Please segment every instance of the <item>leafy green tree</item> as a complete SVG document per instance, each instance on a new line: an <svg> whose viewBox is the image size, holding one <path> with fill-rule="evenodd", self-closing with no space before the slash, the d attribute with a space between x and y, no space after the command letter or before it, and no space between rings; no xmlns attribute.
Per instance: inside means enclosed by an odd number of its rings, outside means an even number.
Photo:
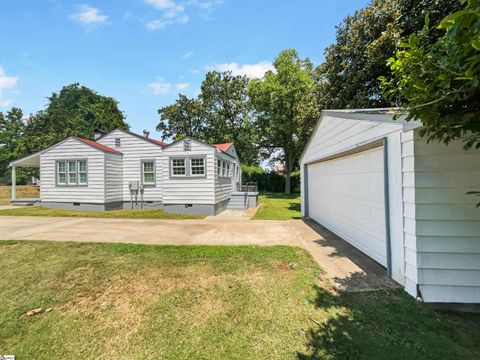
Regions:
<svg viewBox="0 0 480 360"><path fill-rule="evenodd" d="M206 137L210 143L217 143L234 142L243 163L248 164L254 164L258 162L257 137L257 133L252 118L252 108L248 96L249 79L245 76L235 76L230 72L218 72L214 71L206 74L205 80L202 82L200 98L204 105L208 127L206 129Z"/></svg>
<svg viewBox="0 0 480 360"><path fill-rule="evenodd" d="M53 93L48 99L48 104L45 110L40 111L28 119L27 124L23 138L23 147L29 152L36 151L49 146L70 136L78 136L92 138L94 129L98 128L107 131L117 128L121 128L128 129L123 112L119 110L117 101L113 98L101 95L90 89L77 83L63 87L59 93Z"/></svg>
<svg viewBox="0 0 480 360"><path fill-rule="evenodd" d="M389 68L385 66L386 60L394 55L401 37L422 30L425 14L431 14L432 21L436 24L444 17L458 9L459 5L458 0L372 0L368 6L345 18L337 30L336 42L325 50L325 61L316 68L320 90L322 93L320 107L325 108L366 108L396 106L401 99L383 96L381 82L378 78L382 76L390 80L391 76ZM432 42L441 34L437 32L431 32L428 40Z"/></svg>
<svg viewBox="0 0 480 360"><path fill-rule="evenodd" d="M201 93L198 98L192 99L180 94L175 103L159 109L160 121L156 128L161 132L163 139L176 138L180 135L188 135L210 143L234 142L242 162L248 164L258 163L258 152L256 146L256 133L251 114L251 106L247 96L249 80L244 76L234 76L229 72L209 72L202 83L201 88Z"/></svg>
<svg viewBox="0 0 480 360"><path fill-rule="evenodd" d="M25 123L23 117L23 113L21 109L14 107L4 115L1 111L0 114L0 177L9 174L8 167L9 162L24 155L20 150L19 143L25 129Z"/></svg>
<svg viewBox="0 0 480 360"><path fill-rule="evenodd" d="M285 193L290 193L290 176L294 168L298 163L298 156L306 144L306 140L310 134L319 115L318 111L313 72L313 66L309 59L301 59L295 50L283 50L274 61L275 71L270 71L266 73L263 79L253 80L250 86L249 95L257 113L257 125L261 132L260 145L264 148L273 150L282 149L286 175L285 188Z"/></svg>
<svg viewBox="0 0 480 360"><path fill-rule="evenodd" d="M190 136L194 138L203 138L205 134L206 120L206 112L202 102L197 99L191 99L180 93L178 98L174 104L163 107L158 110L158 114L160 115L160 122L156 127L157 131L161 132L163 140L171 138L177 139L181 136Z"/></svg>
<svg viewBox="0 0 480 360"><path fill-rule="evenodd" d="M466 149L474 146L480 149L480 0L462 0L465 8L448 16L441 21L437 28L445 33L432 44L429 37L432 30L429 26L428 16L424 29L418 34L411 34L406 43L400 44L401 48L389 62L394 78L390 80L382 77L383 85L387 88L386 94L391 97L400 97L404 99L402 106L409 111L406 119L420 119L423 124L421 134L427 136L429 140L438 140L447 143L455 139L463 138Z"/></svg>

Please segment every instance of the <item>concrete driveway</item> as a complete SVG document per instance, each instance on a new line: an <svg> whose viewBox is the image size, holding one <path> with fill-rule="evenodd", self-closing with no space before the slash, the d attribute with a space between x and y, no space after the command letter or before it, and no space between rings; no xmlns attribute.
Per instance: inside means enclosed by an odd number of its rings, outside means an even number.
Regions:
<svg viewBox="0 0 480 360"><path fill-rule="evenodd" d="M191 245L257 245L261 246L286 245L302 247L309 251L337 287L342 290L351 291L359 291L386 288L396 285L385 276L385 269L338 237L312 221L295 220L289 221L266 221L231 218L196 220L148 220L126 219L24 217L0 216L0 240L40 240L156 244Z"/></svg>

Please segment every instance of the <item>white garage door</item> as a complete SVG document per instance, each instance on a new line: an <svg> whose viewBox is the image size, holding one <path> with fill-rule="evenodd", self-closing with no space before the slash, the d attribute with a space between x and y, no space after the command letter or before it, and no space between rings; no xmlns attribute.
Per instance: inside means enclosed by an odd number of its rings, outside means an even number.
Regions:
<svg viewBox="0 0 480 360"><path fill-rule="evenodd" d="M308 166L308 197L309 217L326 227L365 253L384 266L386 266L385 206L384 199L383 146L352 155L314 164Z"/></svg>

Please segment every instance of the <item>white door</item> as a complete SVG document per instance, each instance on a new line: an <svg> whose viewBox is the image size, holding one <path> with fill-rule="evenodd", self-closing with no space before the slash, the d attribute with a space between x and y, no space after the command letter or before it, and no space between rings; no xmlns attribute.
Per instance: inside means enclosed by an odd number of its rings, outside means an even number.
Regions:
<svg viewBox="0 0 480 360"><path fill-rule="evenodd" d="M383 146L351 155L314 164L308 166L308 216L335 233L384 266L386 266L386 248L384 182L383 157Z"/></svg>

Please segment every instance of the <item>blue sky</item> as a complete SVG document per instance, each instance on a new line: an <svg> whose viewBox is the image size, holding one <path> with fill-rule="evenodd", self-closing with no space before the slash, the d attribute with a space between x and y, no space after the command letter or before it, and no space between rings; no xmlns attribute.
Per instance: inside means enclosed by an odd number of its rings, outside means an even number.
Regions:
<svg viewBox="0 0 480 360"><path fill-rule="evenodd" d="M78 82L99 92L117 99L133 131L151 130L153 136L160 137L153 131L158 121L157 108L173 102L179 92L192 96L198 94L200 84L209 69L229 70L252 77L258 76L271 67L271 62L282 49L296 48L302 57L308 57L317 63L322 61L324 48L335 40L335 27L344 17L367 4L366 0L117 0L80 1L44 0L3 0L0 9L0 112L15 106L20 107L28 114L43 108L47 102L46 97L70 83Z"/></svg>

